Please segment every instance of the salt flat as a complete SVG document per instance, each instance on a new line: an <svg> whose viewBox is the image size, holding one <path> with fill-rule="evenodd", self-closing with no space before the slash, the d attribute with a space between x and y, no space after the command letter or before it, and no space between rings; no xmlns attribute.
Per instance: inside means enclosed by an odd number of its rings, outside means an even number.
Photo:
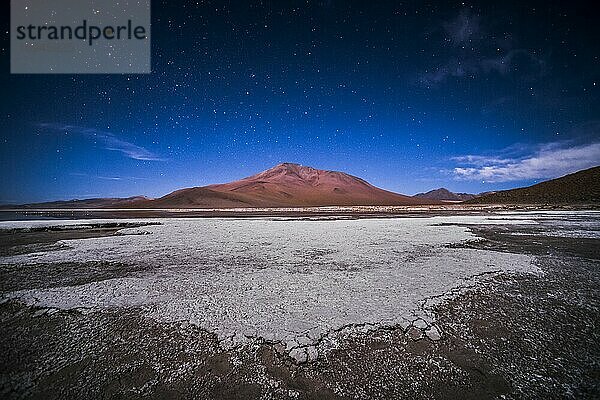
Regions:
<svg viewBox="0 0 600 400"><path fill-rule="evenodd" d="M515 215L339 220L239 219L160 219L161 224L121 230L119 236L64 241L58 250L0 258L0 264L22 264L24 268L36 268L35 264L50 263L101 261L144 265L148 268L131 276L94 282L77 286L16 291L6 295L31 305L61 309L77 309L94 312L113 307L141 307L147 315L159 321L192 323L214 333L227 345L236 345L259 338L283 344L298 360L315 353L314 345L327 346L327 340L334 339L332 333L348 327L415 326L425 328L436 325L424 306L427 300L472 283L475 277L488 273L537 273L530 256L464 248L456 245L476 238L466 227L452 224L537 224L538 215ZM14 227L15 223L2 223L0 227ZM88 225L92 221L77 221Z"/></svg>

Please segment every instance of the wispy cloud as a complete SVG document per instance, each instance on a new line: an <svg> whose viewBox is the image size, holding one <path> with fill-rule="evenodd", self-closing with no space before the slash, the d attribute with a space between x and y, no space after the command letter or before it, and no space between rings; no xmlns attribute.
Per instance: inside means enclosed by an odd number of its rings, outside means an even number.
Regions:
<svg viewBox="0 0 600 400"><path fill-rule="evenodd" d="M451 77L455 77L459 78L467 76L471 76L479 71L479 67L478 63L473 62L470 60L460 60L457 58L451 58L444 64L439 66L433 70L424 72L419 75L419 82L427 86L434 86L443 82Z"/></svg>
<svg viewBox="0 0 600 400"><path fill-rule="evenodd" d="M506 75L512 72L518 64L521 74L527 74L533 76L538 76L544 73L545 69L545 62L541 59L524 49L514 49L509 51L503 56L484 58L466 55L459 58L456 57L448 59L445 63L433 69L420 74L418 79L421 84L428 86L435 86L442 83L452 77L456 78L469 77L473 78L478 75L483 75L495 72L501 75Z"/></svg>
<svg viewBox="0 0 600 400"><path fill-rule="evenodd" d="M103 180L124 181L130 181L143 180L145 181L150 179L146 178L139 177L125 176L95 176L93 177L99 179Z"/></svg>
<svg viewBox="0 0 600 400"><path fill-rule="evenodd" d="M542 75L545 71L545 61L529 50L521 48L513 48L512 44L503 39L492 37L483 30L481 22L481 17L467 10L462 10L455 18L442 24L444 35L444 40L440 45L451 45L453 49L451 54L441 63L418 74L417 79L418 83L427 87L435 87L452 78L471 78L492 73L506 75L518 70L520 75L525 77ZM503 53L498 53L501 48Z"/></svg>
<svg viewBox="0 0 600 400"><path fill-rule="evenodd" d="M458 46L466 44L475 39L476 39L480 32L480 17L472 13L467 9L463 9L456 18L443 24L444 30L454 45Z"/></svg>
<svg viewBox="0 0 600 400"><path fill-rule="evenodd" d="M41 123L37 125L41 128L56 131L66 132L81 135L101 145L104 149L118 152L129 158L138 160L151 161L164 161L167 160L157 155L145 148L124 140L109 132L96 129L72 125L53 123Z"/></svg>
<svg viewBox="0 0 600 400"><path fill-rule="evenodd" d="M535 179L547 179L559 177L576 171L600 165L600 140L585 144L573 144L573 142L557 142L547 143L530 149L527 154L520 156L504 157L481 155L467 155L453 158L454 162L465 165L453 168L454 177L460 180L476 180L490 182L502 182Z"/></svg>
<svg viewBox="0 0 600 400"><path fill-rule="evenodd" d="M149 178L129 176L110 176L92 175L84 173L73 172L68 174L72 176L90 178L103 180L120 181L124 181L149 180Z"/></svg>
<svg viewBox="0 0 600 400"><path fill-rule="evenodd" d="M517 64L522 74L539 75L545 72L545 61L525 49L514 49L509 51L504 55L491 58L484 58L479 63L480 69L485 73L495 71L503 75L508 74Z"/></svg>

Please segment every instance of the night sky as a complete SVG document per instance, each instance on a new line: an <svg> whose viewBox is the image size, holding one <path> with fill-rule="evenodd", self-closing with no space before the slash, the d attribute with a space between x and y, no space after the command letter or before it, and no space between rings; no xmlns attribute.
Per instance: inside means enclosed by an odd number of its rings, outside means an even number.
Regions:
<svg viewBox="0 0 600 400"><path fill-rule="evenodd" d="M90 197L159 196L179 188L225 182L247 176L282 162L294 162L323 169L341 170L361 177L382 188L408 194L444 186L455 191L477 192L522 186L600 164L600 25L590 2L562 1L471 2L327 1L166 1L152 3L152 75L10 75L9 70L9 1L2 4L3 39L1 44L0 203L13 203Z"/></svg>

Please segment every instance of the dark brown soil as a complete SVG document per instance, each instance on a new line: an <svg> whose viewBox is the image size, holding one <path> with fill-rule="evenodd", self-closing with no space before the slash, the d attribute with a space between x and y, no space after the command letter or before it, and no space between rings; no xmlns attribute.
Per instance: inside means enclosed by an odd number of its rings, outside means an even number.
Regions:
<svg viewBox="0 0 600 400"><path fill-rule="evenodd" d="M56 248L56 243L61 240L94 238L114 235L119 233L121 229L152 225L152 223L119 223L110 223L94 224L82 226L63 226L31 228L0 229L0 256L23 254L38 251L47 251Z"/></svg>

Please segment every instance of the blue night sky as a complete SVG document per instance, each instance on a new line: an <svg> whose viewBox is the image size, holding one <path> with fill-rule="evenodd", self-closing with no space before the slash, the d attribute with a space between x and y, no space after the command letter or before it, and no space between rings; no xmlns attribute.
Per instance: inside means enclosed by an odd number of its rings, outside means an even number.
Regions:
<svg viewBox="0 0 600 400"><path fill-rule="evenodd" d="M238 179L287 161L324 169L340 170L361 177L382 188L410 195L442 186L454 191L477 192L522 186L600 164L600 32L589 2L518 2L274 1L154 1L152 11L152 75L13 75L9 74L8 3L4 1L0 114L0 203L14 203L91 197L160 196L178 188L204 185Z"/></svg>

